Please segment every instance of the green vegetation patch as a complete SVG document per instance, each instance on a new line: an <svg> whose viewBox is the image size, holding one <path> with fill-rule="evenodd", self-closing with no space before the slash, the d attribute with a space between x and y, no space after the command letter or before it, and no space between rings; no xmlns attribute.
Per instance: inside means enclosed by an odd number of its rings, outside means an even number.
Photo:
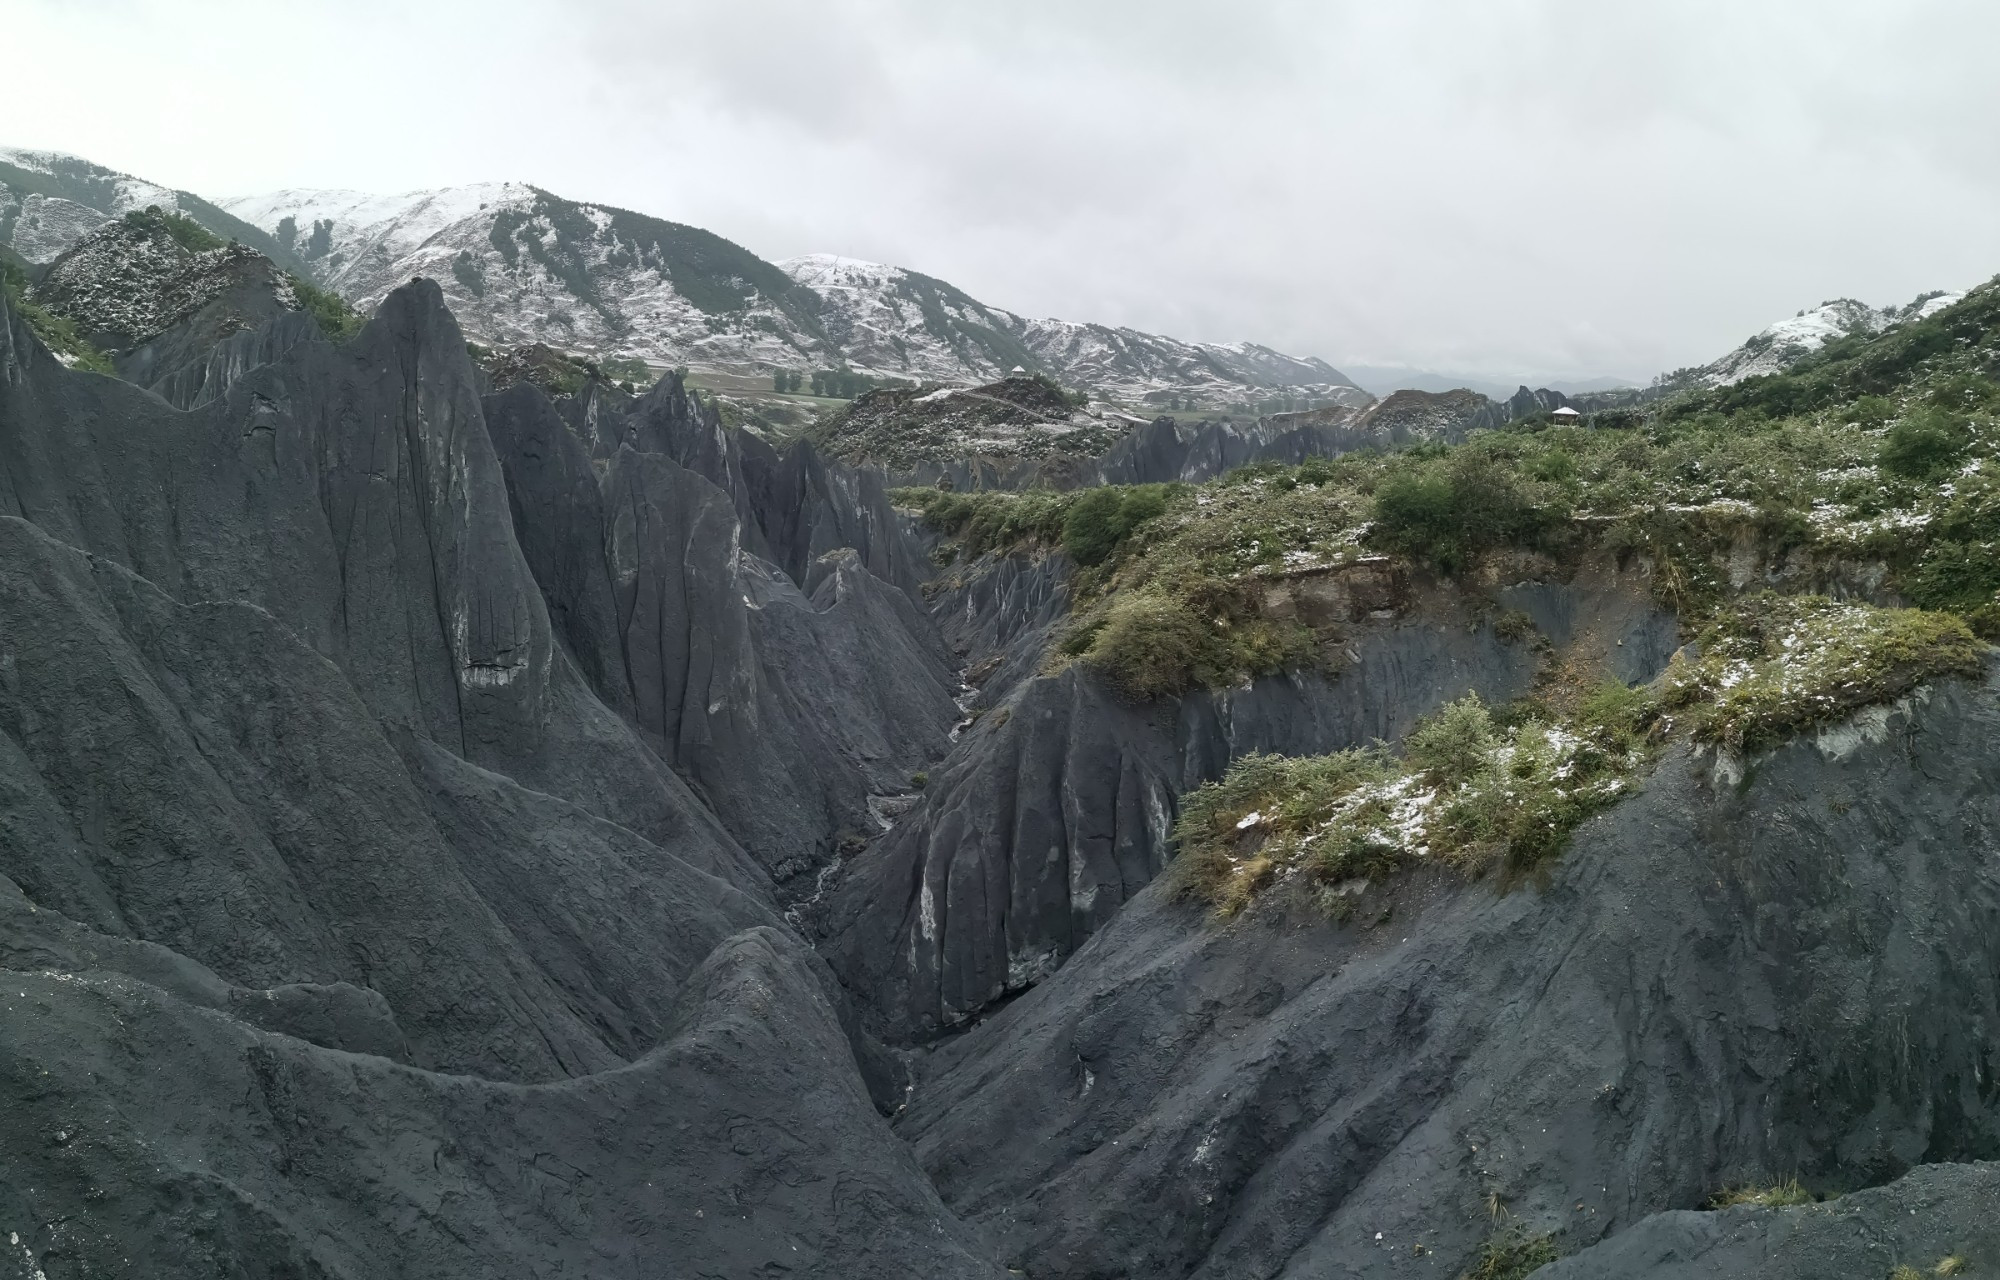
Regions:
<svg viewBox="0 0 2000 1280"><path fill-rule="evenodd" d="M1707 1203L1708 1208L1717 1210L1746 1205L1757 1207L1788 1207L1817 1203L1818 1197L1804 1188L1795 1176L1788 1179L1763 1186L1749 1185L1726 1188L1710 1197Z"/></svg>
<svg viewBox="0 0 2000 1280"><path fill-rule="evenodd" d="M1738 751L1761 751L1803 731L1897 698L1928 679L1979 674L1987 647L1954 615L1759 593L1721 610L1692 647L1698 656L1677 655L1657 682L1638 689L1607 681L1560 713L1534 701L1494 710L1469 693L1413 727L1399 757L1380 746L1309 757L1245 756L1222 777L1185 796L1176 830L1175 884L1185 893L1211 902L1225 917L1243 909L1265 886L1290 880L1316 892L1321 906L1338 917L1351 907L1356 882L1384 877L1426 859L1472 875L1498 866L1512 876L1530 872L1559 856L1580 823L1633 791L1662 744L1677 736Z"/></svg>
<svg viewBox="0 0 2000 1280"><path fill-rule="evenodd" d="M964 493L928 488L903 488L890 491L890 498L899 505L917 509L926 525L951 540L952 548L970 559L998 550L1052 549L1061 545L1069 510L1080 493L1034 490L1022 492L988 491Z"/></svg>
<svg viewBox="0 0 2000 1280"><path fill-rule="evenodd" d="M323 334L332 342L343 343L358 333L367 321L345 299L332 291L320 289L297 276L289 276L288 280L301 308L314 319Z"/></svg>
<svg viewBox="0 0 2000 1280"><path fill-rule="evenodd" d="M1653 754L1643 731L1653 711L1647 692L1608 682L1565 718L1529 713L1507 725L1474 694L1447 705L1412 729L1400 759L1380 746L1307 757L1245 756L1222 777L1185 797L1176 830L1175 884L1184 892L1208 900L1225 916L1240 911L1266 884L1295 879L1316 891L1321 907L1339 917L1361 881L1385 877L1427 857L1475 874L1495 865L1520 874L1558 855L1576 825L1626 794Z"/></svg>
<svg viewBox="0 0 2000 1280"><path fill-rule="evenodd" d="M1961 618L1943 613L1836 602L1820 597L1759 593L1726 606L1696 640L1697 657L1677 655L1660 681L1659 702L1667 728L1682 728L1697 741L1717 743L1738 751L1759 751L1803 730L1838 720L1865 706L1894 700L1920 683L1941 675L1975 676L1981 671L1985 647Z"/></svg>
<svg viewBox="0 0 2000 1280"><path fill-rule="evenodd" d="M641 359L625 357L610 357L597 362L603 377L613 381L631 383L637 388L649 388L657 379L648 364Z"/></svg>
<svg viewBox="0 0 2000 1280"><path fill-rule="evenodd" d="M1463 443L1243 469L1205 485L1168 490L1160 510L1129 521L1121 490L1089 498L1013 495L924 503L927 517L973 555L1018 546L1065 547L1081 568L1072 581L1074 622L1058 648L1137 696L1165 696L1317 661L1330 640L1265 611L1289 598L1275 583L1377 557L1446 577L1464 576L1493 552L1527 550L1569 563L1592 547L1651 563L1654 593L1692 629L1742 630L1749 620L1730 604L1741 555L1837 578L1842 564L1884 569L1881 589L1921 609L1956 614L1981 636L2000 639L2000 382L2000 287L1989 283L1936 315L1877 337L1840 340L1787 374L1712 391L1687 392L1581 427L1532 420L1473 434ZM1821 701L1782 714L1753 705L1768 683L1757 680L1714 706L1669 709L1705 721L1719 736L1782 734L1875 697L1897 671L1965 669L1960 633L1942 621L1860 615L1888 631L1863 646L1889 663L1885 670L1855 670L1844 683L1827 674L1858 654L1829 640L1821 673L1806 677ZM1907 662L1887 640L1901 636L1920 659ZM1697 662L1689 679L1724 678Z"/></svg>
<svg viewBox="0 0 2000 1280"><path fill-rule="evenodd" d="M211 251L226 247L227 242L184 214L164 210L157 205L125 214L123 220L127 226L150 236L168 239L190 254Z"/></svg>

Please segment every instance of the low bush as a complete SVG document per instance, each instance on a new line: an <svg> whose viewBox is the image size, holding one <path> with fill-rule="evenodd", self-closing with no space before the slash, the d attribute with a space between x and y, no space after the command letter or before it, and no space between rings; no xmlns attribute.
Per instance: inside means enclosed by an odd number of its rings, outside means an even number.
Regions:
<svg viewBox="0 0 2000 1280"><path fill-rule="evenodd" d="M1021 492L987 491L965 493L923 488L904 488L891 491L892 501L917 509L928 526L952 540L961 553L972 558L993 551L1019 549L1034 546L1049 548L1062 544L1068 512L1077 494L1035 490Z"/></svg>
<svg viewBox="0 0 2000 1280"><path fill-rule="evenodd" d="M1375 490L1371 544L1425 562L1445 573L1459 573L1479 552L1502 545L1528 543L1567 515L1523 483L1524 477L1491 450L1465 446L1428 465L1401 467L1383 479ZM1574 474L1574 463L1561 454L1549 454L1543 465L1559 478Z"/></svg>
<svg viewBox="0 0 2000 1280"><path fill-rule="evenodd" d="M1167 506L1167 487L1163 485L1109 486L1085 490L1071 502L1064 518L1062 546L1075 562L1086 567L1098 565L1109 559L1118 546L1140 525L1165 513Z"/></svg>
<svg viewBox="0 0 2000 1280"><path fill-rule="evenodd" d="M337 343L345 342L359 332L366 320L338 294L317 287L294 275L288 281L303 310L312 317L328 340Z"/></svg>
<svg viewBox="0 0 2000 1280"><path fill-rule="evenodd" d="M136 210L123 216L125 224L138 230L168 238L187 252L198 253L223 248L227 242L187 215L164 210L158 206L150 206L143 210Z"/></svg>
<svg viewBox="0 0 2000 1280"><path fill-rule="evenodd" d="M1962 416L1940 408L1928 407L1910 413L1888 430L1881 447L1880 464L1885 471L1917 481L1932 481L1950 474L1971 445L1973 437L1969 421Z"/></svg>

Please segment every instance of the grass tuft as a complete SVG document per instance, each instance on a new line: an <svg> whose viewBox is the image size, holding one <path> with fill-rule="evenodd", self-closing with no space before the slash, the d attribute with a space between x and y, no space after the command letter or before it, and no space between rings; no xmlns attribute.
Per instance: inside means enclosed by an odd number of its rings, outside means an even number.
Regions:
<svg viewBox="0 0 2000 1280"><path fill-rule="evenodd" d="M1516 1226L1497 1233L1485 1242L1471 1267L1461 1274L1460 1280L1521 1280L1539 1268L1554 1262L1561 1256L1554 1234L1531 1234Z"/></svg>
<svg viewBox="0 0 2000 1280"><path fill-rule="evenodd" d="M1804 1188L1795 1176L1782 1181L1764 1186L1748 1185L1723 1189L1710 1197L1707 1203L1708 1208L1717 1210L1746 1205L1757 1207L1788 1207L1816 1203L1818 1198Z"/></svg>

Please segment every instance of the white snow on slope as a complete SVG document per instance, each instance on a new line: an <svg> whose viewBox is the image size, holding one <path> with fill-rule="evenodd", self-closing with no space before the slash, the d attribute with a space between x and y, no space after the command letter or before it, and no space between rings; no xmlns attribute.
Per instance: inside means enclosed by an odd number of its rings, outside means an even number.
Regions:
<svg viewBox="0 0 2000 1280"><path fill-rule="evenodd" d="M1292 357L1252 343L1220 344L1192 343L1130 329L1053 319L1032 319L975 301L953 288L896 267L830 254L812 254L778 263L797 283L813 288L828 305L821 315L830 336L858 367L895 376L950 382L989 381L1019 363L1052 371L1062 380L1126 402L1176 397L1190 403L1219 406L1252 402L1281 387L1294 398L1361 405L1373 399L1324 361ZM918 301L927 292L928 309Z"/></svg>
<svg viewBox="0 0 2000 1280"><path fill-rule="evenodd" d="M1704 386L1727 386L1751 377L1778 374L1834 340L1850 336L1879 334L1898 325L1925 318L1963 299L1963 292L1939 292L1923 295L1903 307L1875 308L1853 299L1834 299L1772 324L1731 352L1697 371L1696 380Z"/></svg>
<svg viewBox="0 0 2000 1280"><path fill-rule="evenodd" d="M315 222L331 222L335 236L350 239L362 235L396 256L413 252L446 227L493 207L532 200L532 190L520 183L489 183L384 196L346 190L288 190L256 196L227 198L215 201L218 207L254 225L273 231L286 216L293 218L301 244L310 235Z"/></svg>
<svg viewBox="0 0 2000 1280"><path fill-rule="evenodd" d="M115 180L114 213L118 215L156 205L169 211L179 209L178 199L172 190L131 176L102 171ZM53 175L66 163L72 165L90 165L78 157L59 152L0 147L0 161L27 171Z"/></svg>
<svg viewBox="0 0 2000 1280"><path fill-rule="evenodd" d="M24 201L13 227L10 247L30 263L43 264L53 260L110 219L98 211L65 199L31 194Z"/></svg>

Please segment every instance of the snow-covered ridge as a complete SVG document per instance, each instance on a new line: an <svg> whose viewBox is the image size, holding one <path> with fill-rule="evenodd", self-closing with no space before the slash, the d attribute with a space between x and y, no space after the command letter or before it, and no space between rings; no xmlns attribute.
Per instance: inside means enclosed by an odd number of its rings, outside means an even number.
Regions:
<svg viewBox="0 0 2000 1280"><path fill-rule="evenodd" d="M544 345L591 358L625 358L763 378L773 371L842 368L870 376L965 386L987 384L1018 365L1119 402L1252 410L1275 391L1292 404L1366 403L1369 397L1331 366L1249 343L1203 344L1104 325L1028 317L984 304L944 281L894 266L821 253L774 265L709 232L602 205L572 201L522 183L491 183L387 195L340 189L291 189L204 202L61 153L0 148L0 161L38 176L17 192L0 183L0 241L33 263L48 263L113 217L150 205L230 222L214 229L226 236L269 235L260 247L366 310L413 276L436 279L469 337L495 346Z"/></svg>
<svg viewBox="0 0 2000 1280"><path fill-rule="evenodd" d="M1774 323L1716 361L1674 377L1675 381L1710 387L1727 386L1751 377L1780 373L1829 343L1848 336L1881 334L1891 328L1925 318L1963 299L1963 292L1938 291L1922 295L1902 307L1875 308L1851 298L1833 299Z"/></svg>
<svg viewBox="0 0 2000 1280"><path fill-rule="evenodd" d="M115 185L113 214L118 215L156 205L170 211L178 209L179 203L175 191L129 175L115 174L110 179ZM29 172L57 176L70 172L98 168L88 162L60 152L0 147L0 162Z"/></svg>
<svg viewBox="0 0 2000 1280"><path fill-rule="evenodd" d="M771 267L733 245L708 237L742 259L741 269L716 268L714 252L688 250L681 235L639 229L673 226L599 205L568 201L523 184L503 183L383 196L343 190L293 190L219 200L222 209L260 228L306 259L318 280L365 309L414 274L437 279L467 332L482 342L511 345L539 342L596 358L618 357L742 374L843 367L872 376L965 385L987 383L1019 365L1120 400L1248 406L1271 388L1323 402L1365 402L1368 397L1324 361L1297 359L1254 344L1196 344L1130 330L1058 320L1034 320L984 304L943 281L893 266L830 254L807 255Z"/></svg>
<svg viewBox="0 0 2000 1280"><path fill-rule="evenodd" d="M796 283L814 290L826 304L821 316L828 332L860 367L890 376L956 382L992 380L1018 364L1129 402L1175 399L1217 407L1254 401L1262 390L1285 388L1295 397L1334 403L1366 404L1370 398L1324 360L1293 357L1253 343L1220 344L1192 343L1130 329L1049 318L1033 319L981 303L946 283L897 267L829 254L814 254L778 263Z"/></svg>
<svg viewBox="0 0 2000 1280"><path fill-rule="evenodd" d="M498 207L520 207L532 202L534 190L520 183L490 183L385 196L347 190L286 190L257 196L224 198L216 202L219 208L273 234L310 259L324 259L337 253L339 261L322 280L346 292L345 279L368 274L367 259L389 264L416 252L435 236L458 223Z"/></svg>
<svg viewBox="0 0 2000 1280"><path fill-rule="evenodd" d="M112 218L151 206L180 212L182 202L174 191L58 152L0 147L0 163L51 181L34 184L55 187L54 191L15 188L0 174L0 243L27 261L38 265L51 262Z"/></svg>

